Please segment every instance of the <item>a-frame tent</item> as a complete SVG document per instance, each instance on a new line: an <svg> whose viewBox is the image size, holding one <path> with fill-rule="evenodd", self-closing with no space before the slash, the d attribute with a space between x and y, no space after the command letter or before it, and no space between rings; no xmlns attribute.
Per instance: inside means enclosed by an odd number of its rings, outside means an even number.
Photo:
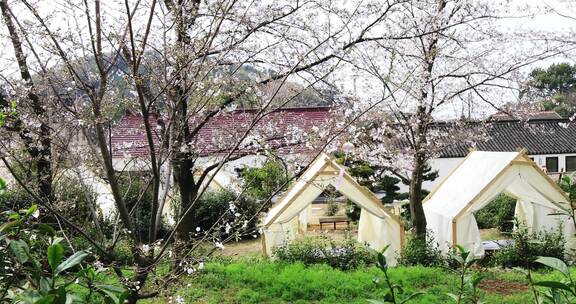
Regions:
<svg viewBox="0 0 576 304"><path fill-rule="evenodd" d="M366 188L357 183L355 179L346 172L342 166L331 160L329 156L323 153L314 160L308 168L284 194L271 209L263 221L263 252L266 256L271 254L273 248L295 238L297 232L306 229L308 206L322 193L326 186L331 185L335 186L339 192L362 208L358 230L358 241L362 243L367 242L373 249L380 250L389 245L386 255L390 264L394 265L396 261L396 256L401 250L404 240L404 229L401 220L385 208L377 197Z"/></svg>
<svg viewBox="0 0 576 304"><path fill-rule="evenodd" d="M567 240L573 237L575 229L572 219L567 215L558 215L570 210L569 201L562 189L553 181L523 151L517 152L498 152L472 151L426 198L423 204L428 227L433 233L442 251L447 252L455 244L468 248L475 256L482 256L484 251L474 213L488 205L499 193L505 193L517 200L515 214L518 219L527 227L530 232L551 231L563 227Z"/></svg>

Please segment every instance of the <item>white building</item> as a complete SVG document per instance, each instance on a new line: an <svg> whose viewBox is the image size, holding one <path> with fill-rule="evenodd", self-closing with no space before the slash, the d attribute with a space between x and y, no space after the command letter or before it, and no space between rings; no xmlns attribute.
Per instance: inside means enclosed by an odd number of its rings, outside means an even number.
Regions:
<svg viewBox="0 0 576 304"><path fill-rule="evenodd" d="M542 118L526 120L499 120L491 124L488 131L490 139L484 142L477 143L476 149L482 151L493 151L510 152L525 148L532 159L554 179L558 179L562 174L576 172L576 125L564 119L558 118ZM438 170L439 176L435 181L425 183L423 188L430 189L451 171L469 152L469 146L455 146L442 152L441 157L432 160L430 164L433 170Z"/></svg>

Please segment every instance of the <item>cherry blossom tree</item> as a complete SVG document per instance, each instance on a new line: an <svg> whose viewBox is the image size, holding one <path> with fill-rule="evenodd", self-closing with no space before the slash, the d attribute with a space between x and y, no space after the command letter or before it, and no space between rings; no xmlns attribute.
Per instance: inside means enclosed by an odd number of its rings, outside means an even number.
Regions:
<svg viewBox="0 0 576 304"><path fill-rule="evenodd" d="M259 215L235 215L235 202L229 202L233 219L226 223L227 215L209 231L198 231L189 217L213 177L230 160L266 149L266 141L277 136L265 120L307 90L332 92L334 87L332 76L353 51L366 42L390 39L386 36L376 37L371 33L407 1L370 2L358 1L251 1L226 0L214 1L184 0L120 1L116 2L63 0L56 3L27 0L1 0L0 4L7 31L1 43L12 46L20 75L19 79L7 74L3 78L2 108L10 121L2 130L4 148L26 145L28 130L38 130L34 140L41 143L38 154L29 153L39 165L30 172L39 172L38 190L15 171L14 164L23 160L20 156L3 151L2 160L28 194L63 222L63 233L72 232L88 239L106 264L112 266L119 278L131 291L129 302L156 295L166 282L200 267L202 261L193 254L203 243L213 242L215 250L240 233L256 233L252 231L242 231L244 222ZM53 207L49 194L53 185L50 179L62 170L87 167L104 180L111 189L116 217L112 238L95 239ZM136 204L149 204L151 211L147 242L136 236L133 212L135 207L129 207L121 187L122 170L112 157L113 149L110 145L110 132L119 114L127 109L141 116L148 154L138 160L143 167L145 183L153 190L150 201L141 200ZM234 134L208 139L212 143L220 144L213 163L201 166L199 159L207 143L197 134L212 120L225 115L247 100L253 100L256 107ZM178 193L179 213L174 227L163 240L156 241L167 192L173 180ZM128 240L134 263L134 275L128 278L118 265L114 250L120 239ZM141 293L157 263L171 261L174 268L167 277L154 279L150 293ZM319 152L355 119L322 129L323 140L317 143ZM281 136L288 137L286 145L310 142L310 136L295 131ZM239 76L247 64L271 72L248 79ZM71 139L82 136L86 144L77 144ZM300 83L286 89L286 83Z"/></svg>
<svg viewBox="0 0 576 304"><path fill-rule="evenodd" d="M470 108L490 108L500 110L506 96L518 96L518 87L514 80L520 70L538 61L560 54L564 48L557 43L520 33L500 30L498 23L501 19L514 16L507 4L490 1L438 0L434 1L408 1L391 17L395 22L385 24L380 31L387 33L398 32L397 39L380 40L376 43L367 45L356 53L356 60L349 61L359 72L358 77L366 80L362 91L367 91L378 99L385 99L381 107L364 118L362 123L352 130L351 140L357 142L357 152L360 157L375 164L387 164L390 171L400 177L409 187L411 219L416 234L422 236L426 235L426 221L422 205L422 191L423 175L430 159L439 156L443 149L455 145L471 145L486 138L486 125L480 121L470 122L476 117L468 115ZM455 119L462 115L466 119ZM529 42L538 41L536 46Z"/></svg>

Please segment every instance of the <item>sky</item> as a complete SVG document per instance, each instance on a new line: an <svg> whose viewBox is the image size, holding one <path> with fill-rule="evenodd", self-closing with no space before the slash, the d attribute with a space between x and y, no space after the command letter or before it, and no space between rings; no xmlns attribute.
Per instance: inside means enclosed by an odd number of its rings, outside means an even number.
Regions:
<svg viewBox="0 0 576 304"><path fill-rule="evenodd" d="M576 1L560 0L491 0L496 3L500 3L504 2L511 7L509 15L516 17L510 18L506 18L499 21L502 30L506 31L545 32L570 35L572 33L576 33L576 20L560 16L564 14L576 17ZM3 39L4 43L0 43L0 72L5 76L16 69L10 67L10 63L14 63L11 48L4 37ZM523 69L521 73L527 75L532 68L539 67L545 67L556 62L567 62L576 63L572 56L558 56L534 64ZM355 90L354 81L349 77L342 80L341 87L347 92L352 94L356 93L363 99L361 90ZM447 107L438 113L438 118L449 118L457 116L462 112L461 108ZM500 101L502 103L513 102L516 98L516 92L511 92L503 95ZM484 116L494 112L495 110L489 107L475 109L477 116ZM53 1L41 1L40 4L49 11L49 7L60 0ZM533 11L543 12L534 16L530 16ZM62 27L69 25L66 20L62 20ZM0 33L4 33L4 27L1 22L2 27Z"/></svg>

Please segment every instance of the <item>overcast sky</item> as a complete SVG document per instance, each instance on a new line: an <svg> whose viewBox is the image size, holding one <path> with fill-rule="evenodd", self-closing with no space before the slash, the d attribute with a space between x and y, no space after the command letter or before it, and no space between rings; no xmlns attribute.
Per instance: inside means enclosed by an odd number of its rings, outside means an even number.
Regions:
<svg viewBox="0 0 576 304"><path fill-rule="evenodd" d="M555 35L562 34L569 36L576 32L576 20L561 16L561 14L576 17L576 0L546 0L542 1L538 0L492 0L496 3L500 3L504 2L511 7L510 16L516 16L513 18L506 18L499 21L503 31L517 32L515 31L536 32L548 32ZM11 48L8 43L7 39L3 39L4 43L0 44L0 72L9 77L10 71L15 71L15 66L10 68L8 64L15 64L14 61ZM572 56L558 56L535 64L525 68L521 71L524 75L528 74L531 69L538 66L545 67L555 62L569 62L576 63ZM439 117L446 118L458 116L462 109L460 109L448 106L448 107L439 112ZM354 93L354 83L352 79L345 79L344 83L340 84L342 88L350 93ZM485 116L495 111L489 107L484 108L476 108L476 116ZM514 102L516 98L515 92L510 92L509 95L503 95L499 103ZM54 5L53 0L40 2L42 6ZM66 21L62 20L63 27L69 26ZM362 97L362 92L356 92ZM535 15L534 12L540 12ZM4 32L4 28L0 31Z"/></svg>

